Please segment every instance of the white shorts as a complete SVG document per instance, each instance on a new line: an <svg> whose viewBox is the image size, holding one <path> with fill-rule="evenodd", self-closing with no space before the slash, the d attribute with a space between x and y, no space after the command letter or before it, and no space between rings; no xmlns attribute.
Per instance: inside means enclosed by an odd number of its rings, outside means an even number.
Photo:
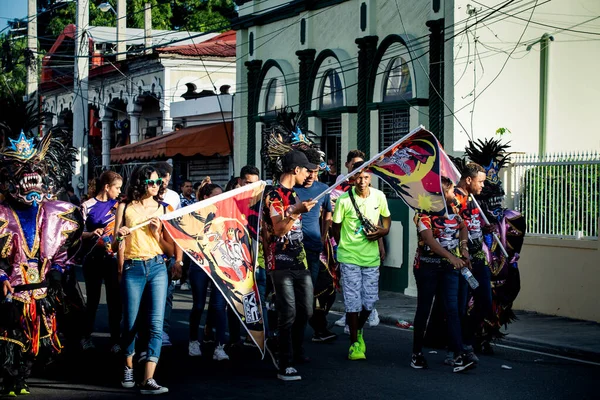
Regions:
<svg viewBox="0 0 600 400"><path fill-rule="evenodd" d="M341 263L341 282L344 299L345 309L346 312L359 312L364 310L372 311L378 298L379 267L363 267L351 264Z"/></svg>

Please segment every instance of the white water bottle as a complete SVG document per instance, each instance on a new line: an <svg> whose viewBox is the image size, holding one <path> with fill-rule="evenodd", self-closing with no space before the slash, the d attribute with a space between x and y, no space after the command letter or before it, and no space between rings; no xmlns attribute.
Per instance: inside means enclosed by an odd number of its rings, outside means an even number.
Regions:
<svg viewBox="0 0 600 400"><path fill-rule="evenodd" d="M467 281L469 285L472 289L476 289L479 285L478 281L476 279L471 272L466 266L461 269L461 273L463 276Z"/></svg>

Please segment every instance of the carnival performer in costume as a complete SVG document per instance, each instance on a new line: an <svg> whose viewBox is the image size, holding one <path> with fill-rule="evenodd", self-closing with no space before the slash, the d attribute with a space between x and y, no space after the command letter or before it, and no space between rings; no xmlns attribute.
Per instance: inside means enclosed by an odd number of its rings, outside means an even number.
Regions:
<svg viewBox="0 0 600 400"><path fill-rule="evenodd" d="M53 189L64 184L71 175L75 149L66 144L70 141L61 130L51 131L41 138L34 137L30 130L36 130L39 125L39 120L22 127L20 135L14 139L11 127L0 123L0 128L7 143L0 152L0 190L5 198L0 204L0 283L2 287L0 314L0 364L3 376L3 395L29 394L27 380L36 357L60 353L62 347L58 337L57 311L65 312L65 302L62 284L63 275L73 264L73 258L79 247L83 225L80 210L72 204L53 200Z"/></svg>
<svg viewBox="0 0 600 400"><path fill-rule="evenodd" d="M486 173L486 181L482 191L476 198L480 204L491 225L487 228L488 232L484 234L484 248L491 273L492 301L493 315L485 320L478 335L479 339L479 346L483 352L492 352L490 341L504 336L500 331L501 327L516 319L512 309L512 305L520 290L520 277L518 267L518 263L526 229L525 219L519 212L502 207L505 195L499 175L500 170L509 162L509 155L506 151L509 146L501 143L500 139L489 139L484 141L470 142L465 151L470 160L482 166ZM508 259L503 253L498 244L493 237L494 232L498 234L502 243L508 254Z"/></svg>

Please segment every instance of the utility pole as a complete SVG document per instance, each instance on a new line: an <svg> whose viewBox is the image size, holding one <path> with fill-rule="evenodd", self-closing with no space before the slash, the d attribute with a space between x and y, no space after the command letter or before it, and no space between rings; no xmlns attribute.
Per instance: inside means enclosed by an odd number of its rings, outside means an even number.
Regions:
<svg viewBox="0 0 600 400"><path fill-rule="evenodd" d="M38 49L37 46L37 4L36 0L28 0L28 22L27 26L28 36L28 48L30 57L27 64L27 86L26 93L28 101L33 101L37 104L38 79L37 60Z"/></svg>
<svg viewBox="0 0 600 400"><path fill-rule="evenodd" d="M89 0L77 0L76 32L75 39L75 52L74 73L73 86L74 84L73 115L73 145L77 150L77 155L78 159L75 163L75 171L72 180L72 186L79 191L80 195L87 191L88 165L88 160L87 141L89 130L88 87L89 57L89 42L87 32L89 24Z"/></svg>
<svg viewBox="0 0 600 400"><path fill-rule="evenodd" d="M117 53L116 60L121 61L126 59L126 8L126 0L118 0L117 3Z"/></svg>
<svg viewBox="0 0 600 400"><path fill-rule="evenodd" d="M554 37L546 33L538 40L527 46L527 51L531 51L532 46L539 42L540 46L540 72L539 95L539 145L538 152L539 156L544 156L546 152L547 122L548 94L549 57L549 47L550 41L554 41Z"/></svg>
<svg viewBox="0 0 600 400"><path fill-rule="evenodd" d="M145 3L144 14L144 45L145 49L144 54L151 54L152 52L152 10L151 3L147 2L149 3Z"/></svg>

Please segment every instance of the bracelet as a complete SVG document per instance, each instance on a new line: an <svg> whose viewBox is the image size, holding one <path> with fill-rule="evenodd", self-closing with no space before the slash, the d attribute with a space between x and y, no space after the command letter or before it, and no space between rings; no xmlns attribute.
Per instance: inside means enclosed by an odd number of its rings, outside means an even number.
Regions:
<svg viewBox="0 0 600 400"><path fill-rule="evenodd" d="M116 241L116 242L120 242L119 243L123 241L125 239L121 236L117 236Z"/></svg>

